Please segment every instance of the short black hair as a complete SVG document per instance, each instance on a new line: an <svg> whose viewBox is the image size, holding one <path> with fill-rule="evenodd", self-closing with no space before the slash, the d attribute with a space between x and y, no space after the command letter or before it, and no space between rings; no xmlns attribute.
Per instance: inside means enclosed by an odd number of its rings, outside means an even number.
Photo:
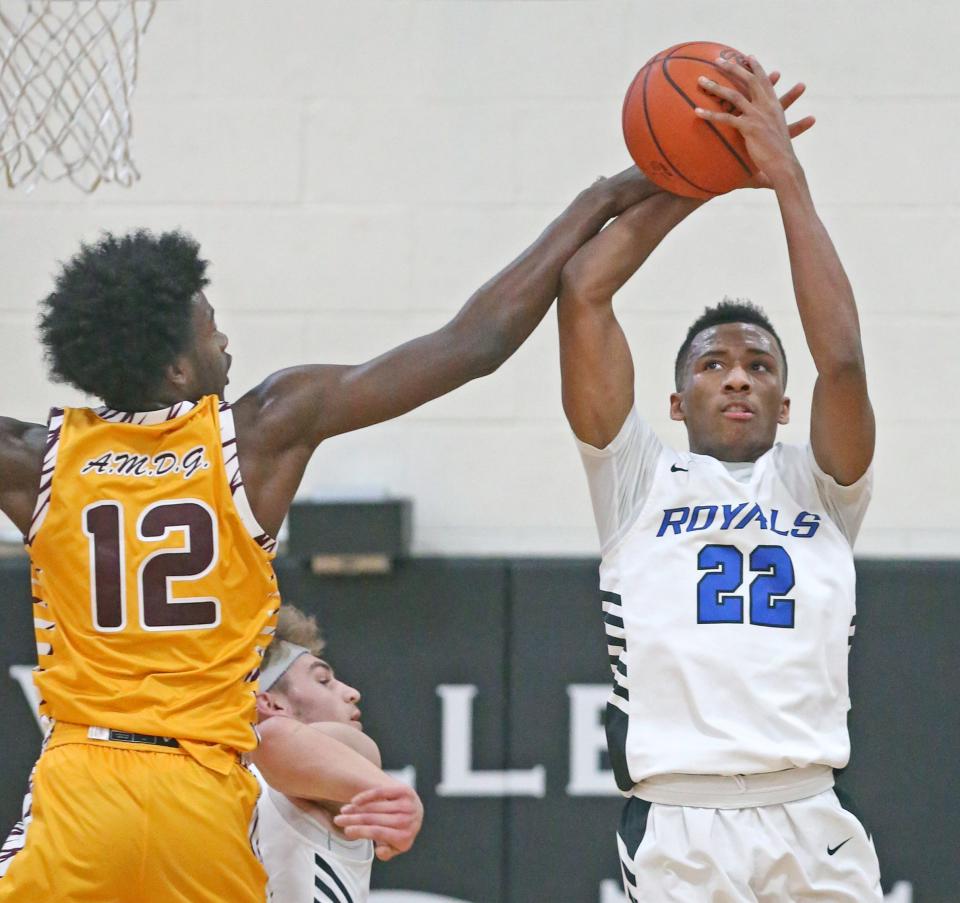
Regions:
<svg viewBox="0 0 960 903"><path fill-rule="evenodd" d="M155 235L144 229L118 237L106 231L95 244L81 244L81 250L60 269L53 292L41 302L40 335L53 380L69 384L122 410L136 410L160 384L164 369L189 347L192 335L191 301L207 284L207 261L200 258L198 242L178 230Z"/></svg>
<svg viewBox="0 0 960 903"><path fill-rule="evenodd" d="M714 307L706 307L703 314L689 327L687 334L678 352L675 363L675 380L677 392L682 390L689 349L695 337L705 329L725 323L749 323L759 326L772 335L780 350L784 363L783 382L785 387L787 378L787 363L786 354L781 340L763 309L749 300L725 298Z"/></svg>

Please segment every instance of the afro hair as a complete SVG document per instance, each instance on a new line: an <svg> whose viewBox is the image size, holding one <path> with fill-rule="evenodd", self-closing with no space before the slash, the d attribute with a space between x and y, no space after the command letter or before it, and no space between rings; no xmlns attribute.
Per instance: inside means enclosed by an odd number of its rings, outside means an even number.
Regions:
<svg viewBox="0 0 960 903"><path fill-rule="evenodd" d="M189 348L192 338L192 300L207 284L207 262L199 257L199 244L183 232L173 231L155 235L145 229L121 236L105 232L95 244L82 244L81 249L59 272L53 293L41 302L40 335L52 378L96 397L119 410L137 410L148 401L163 379L164 369Z"/></svg>

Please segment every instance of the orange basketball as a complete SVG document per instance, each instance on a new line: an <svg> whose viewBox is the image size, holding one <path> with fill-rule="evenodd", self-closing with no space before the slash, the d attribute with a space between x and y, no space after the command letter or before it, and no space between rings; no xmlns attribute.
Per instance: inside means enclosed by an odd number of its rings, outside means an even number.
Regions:
<svg viewBox="0 0 960 903"><path fill-rule="evenodd" d="M657 185L675 194L704 199L728 192L745 184L756 171L738 131L732 127L709 122L695 115L694 107L730 112L729 105L701 90L697 80L702 74L721 85L744 89L715 64L718 57L733 58L746 67L746 57L727 45L708 42L690 42L673 46L651 58L636 75L627 92L623 109L623 129L628 151L638 166Z"/></svg>

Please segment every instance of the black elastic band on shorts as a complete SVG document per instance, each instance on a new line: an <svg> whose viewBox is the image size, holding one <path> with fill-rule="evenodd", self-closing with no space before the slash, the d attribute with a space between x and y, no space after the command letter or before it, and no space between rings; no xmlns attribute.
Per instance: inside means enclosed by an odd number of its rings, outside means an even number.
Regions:
<svg viewBox="0 0 960 903"><path fill-rule="evenodd" d="M180 743L174 738L128 732L110 729L108 739L113 741L160 746L170 748L179 748Z"/></svg>

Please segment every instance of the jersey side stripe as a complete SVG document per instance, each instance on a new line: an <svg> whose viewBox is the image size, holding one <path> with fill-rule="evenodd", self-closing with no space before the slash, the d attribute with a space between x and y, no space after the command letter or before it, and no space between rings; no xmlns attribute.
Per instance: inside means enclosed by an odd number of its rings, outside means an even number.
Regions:
<svg viewBox="0 0 960 903"><path fill-rule="evenodd" d="M53 473L55 468L64 416L64 410L60 408L51 408L48 421L48 431L37 499L25 543L30 546L36 536L45 517L49 506L52 487Z"/></svg>
<svg viewBox="0 0 960 903"><path fill-rule="evenodd" d="M0 879L4 876L15 856L24 848L28 831L32 820L32 802L33 786L36 769L36 763L31 771L28 781L28 788L23 801L21 818L12 829L0 848ZM45 733L41 746L41 756L46 748L51 733L49 729Z"/></svg>
<svg viewBox="0 0 960 903"><path fill-rule="evenodd" d="M331 867L319 854L315 854L315 864L330 876L342 893L347 903L354 903L347 889ZM315 880L320 881L319 874Z"/></svg>
<svg viewBox="0 0 960 903"><path fill-rule="evenodd" d="M349 898L346 901L321 879L320 875L315 875L314 880L315 888L321 894L320 898L315 898L314 903L344 903L353 903Z"/></svg>
<svg viewBox="0 0 960 903"><path fill-rule="evenodd" d="M229 403L221 402L218 409L220 425L222 455L235 508L252 538L267 552L272 552L276 547L276 540L265 531L257 521L248 501L239 462L233 412Z"/></svg>

